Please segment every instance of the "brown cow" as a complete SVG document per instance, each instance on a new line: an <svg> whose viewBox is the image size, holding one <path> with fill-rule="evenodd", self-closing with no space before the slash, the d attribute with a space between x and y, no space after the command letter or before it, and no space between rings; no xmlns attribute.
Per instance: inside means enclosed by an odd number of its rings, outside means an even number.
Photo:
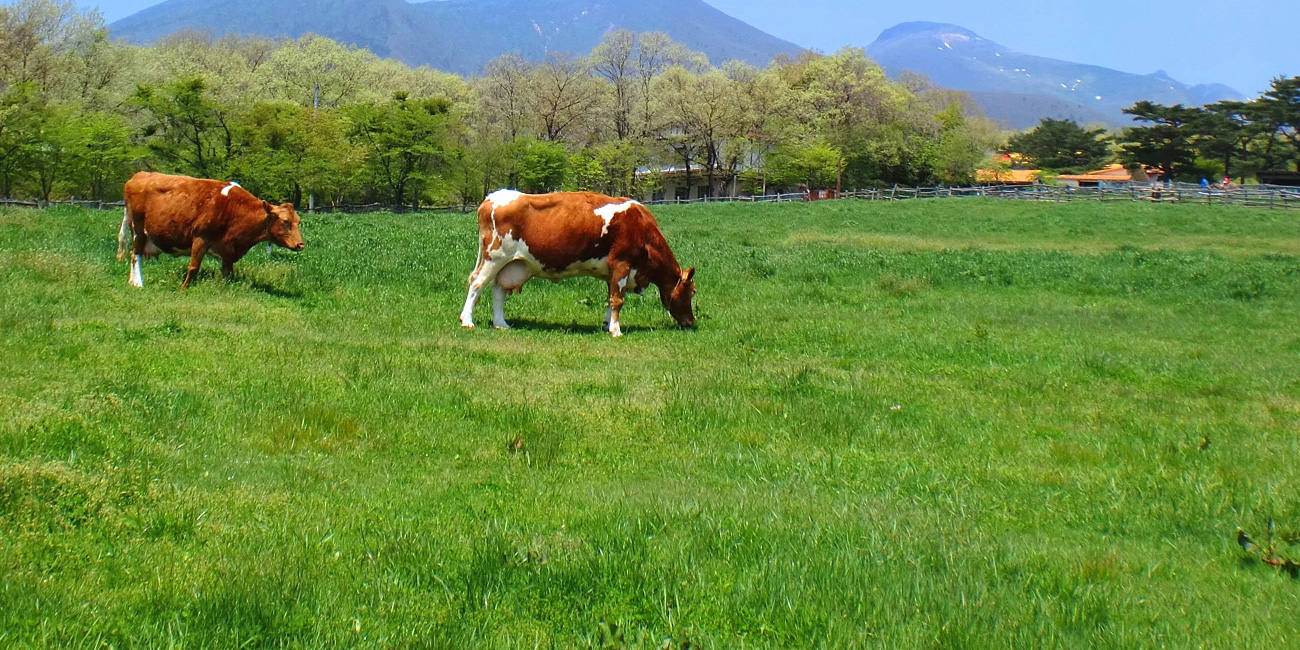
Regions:
<svg viewBox="0 0 1300 650"><path fill-rule="evenodd" d="M253 196L236 183L140 171L124 185L125 213L119 233L118 260L124 260L127 244L132 244L129 284L143 288L142 257L157 257L162 252L177 256L189 253L190 261L181 289L187 288L197 273L204 255L211 254L221 259L223 276L230 278L234 263L240 259L258 242L268 241L298 252L305 247L299 228L300 219L290 202L274 206Z"/></svg>
<svg viewBox="0 0 1300 650"><path fill-rule="evenodd" d="M618 317L626 290L640 294L649 284L657 285L662 303L682 327L693 327L695 319L692 308L694 267L682 271L651 213L637 201L584 192L530 195L511 190L500 190L489 195L478 209L480 239L478 261L470 278L467 298L460 318L463 328L474 328L472 314L480 293L487 283L493 282L493 323L496 328L509 328L502 311L507 293L517 292L532 276L554 280L578 276L594 276L608 281L609 301L605 324L614 338L622 335Z"/></svg>

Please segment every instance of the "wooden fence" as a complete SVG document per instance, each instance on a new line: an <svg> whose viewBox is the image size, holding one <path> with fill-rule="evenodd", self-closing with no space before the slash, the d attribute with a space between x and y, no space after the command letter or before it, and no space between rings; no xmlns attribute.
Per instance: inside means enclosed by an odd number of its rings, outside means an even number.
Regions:
<svg viewBox="0 0 1300 650"><path fill-rule="evenodd" d="M1300 209L1300 187L1255 185L1225 189L1205 188L1192 184L1175 184L1170 186L1132 185L1120 187L1084 188L1056 185L950 187L900 187L842 192L838 198L881 201L905 200L923 198L948 198L977 197L1048 202L1107 202L1122 201L1244 206L1277 209ZM397 206L377 204L360 205L316 206L315 213L337 213L390 212L394 213L471 212L475 206ZM669 199L647 202L652 205L743 202L748 203L809 201L809 193L785 193L757 196L725 196L696 199ZM46 207L51 206L73 206L102 209L122 208L123 202L68 200L46 202L0 199L0 206Z"/></svg>
<svg viewBox="0 0 1300 650"><path fill-rule="evenodd" d="M1049 202L1110 202L1117 201L1204 204L1289 209L1300 209L1300 187L1254 185L1227 189L1204 188L1193 184L1176 184L1169 186L1156 186L1132 184L1124 187L1090 187L1086 188L1052 185L911 188L899 187L842 193L842 197L869 200L902 200L920 198L980 197Z"/></svg>

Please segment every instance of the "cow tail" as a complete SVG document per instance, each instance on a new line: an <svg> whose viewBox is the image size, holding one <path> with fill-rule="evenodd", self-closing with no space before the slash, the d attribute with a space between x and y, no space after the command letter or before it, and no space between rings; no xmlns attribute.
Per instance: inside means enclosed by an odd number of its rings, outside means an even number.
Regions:
<svg viewBox="0 0 1300 650"><path fill-rule="evenodd" d="M477 261L474 269L471 273L467 282L467 286L472 284L482 266L484 261L486 244L484 244L482 232L480 230Z"/></svg>
<svg viewBox="0 0 1300 650"><path fill-rule="evenodd" d="M117 261L125 261L127 248L133 238L133 233L130 226L130 213L129 208L124 207L124 216L119 230L118 237Z"/></svg>

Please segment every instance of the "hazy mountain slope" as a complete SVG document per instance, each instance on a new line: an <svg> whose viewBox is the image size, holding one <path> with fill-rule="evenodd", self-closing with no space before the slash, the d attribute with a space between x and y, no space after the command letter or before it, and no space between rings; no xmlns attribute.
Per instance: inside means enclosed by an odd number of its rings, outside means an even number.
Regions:
<svg viewBox="0 0 1300 650"><path fill-rule="evenodd" d="M1091 115L1112 126L1132 123L1120 110L1142 99L1164 104L1199 105L1225 99L1242 99L1241 94L1224 85L1187 86L1161 73L1138 75L1095 66L1029 55L985 39L968 30L954 25L918 22L901 24L884 31L866 51L893 76L907 69L924 74L940 86L974 93L988 115L1018 129L1032 126L1038 121L1029 105L1038 105L1045 112L1037 116L1060 118Z"/></svg>
<svg viewBox="0 0 1300 650"><path fill-rule="evenodd" d="M800 46L772 37L697 0L646 0L634 3L601 0L440 0L413 5L401 0L169 0L111 24L111 35L137 43L148 43L185 28L206 30L216 35L231 33L297 37L309 32L370 49L381 56L394 57L412 65L426 65L461 74L478 74L486 62L504 53L518 53L531 60L541 60L549 50L587 54L610 29L624 28L636 31L663 31L690 48L705 53L714 64L735 58L763 66L779 53L796 53Z"/></svg>

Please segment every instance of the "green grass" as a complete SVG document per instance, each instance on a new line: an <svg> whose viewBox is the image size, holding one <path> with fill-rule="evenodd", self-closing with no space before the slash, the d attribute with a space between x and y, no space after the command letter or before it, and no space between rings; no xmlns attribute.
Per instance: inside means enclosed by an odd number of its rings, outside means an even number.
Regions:
<svg viewBox="0 0 1300 650"><path fill-rule="evenodd" d="M1234 542L1239 526L1264 541L1272 519L1277 553L1300 560L1300 220L1288 213L1201 206L1049 204L962 200L867 204L703 205L655 210L680 260L698 266L697 331L677 330L652 289L623 309L624 339L599 332L605 297L600 281L533 282L506 306L515 331L492 331L485 299L472 332L456 325L475 251L472 215L307 216L305 253L253 251L226 284L212 260L191 290L178 292L185 259L146 263L144 291L128 287L126 265L113 260L118 213L0 210L0 646L100 648L795 648L1280 648L1300 646L1300 582L1246 557Z"/></svg>

